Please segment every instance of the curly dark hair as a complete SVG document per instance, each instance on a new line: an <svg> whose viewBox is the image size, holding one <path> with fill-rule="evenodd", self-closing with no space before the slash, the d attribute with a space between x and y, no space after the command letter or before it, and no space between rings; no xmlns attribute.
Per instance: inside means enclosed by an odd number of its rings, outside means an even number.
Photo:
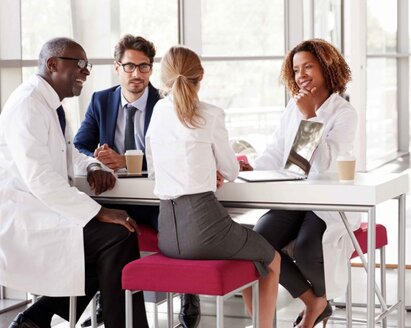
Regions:
<svg viewBox="0 0 411 328"><path fill-rule="evenodd" d="M295 80L295 75L293 67L293 59L295 54L303 51L310 52L318 61L322 70L327 89L331 93L337 92L341 94L345 92L347 83L351 80L351 70L341 54L335 47L325 40L319 39L311 39L302 42L292 49L286 56L282 65L281 74L281 80L291 93L293 95L298 94L299 88Z"/></svg>
<svg viewBox="0 0 411 328"><path fill-rule="evenodd" d="M126 50L135 50L143 52L149 59L150 63L153 63L156 52L156 50L153 43L147 40L140 36L134 36L130 34L126 34L118 42L115 47L114 54L114 58L117 62L121 62L122 57L123 57Z"/></svg>

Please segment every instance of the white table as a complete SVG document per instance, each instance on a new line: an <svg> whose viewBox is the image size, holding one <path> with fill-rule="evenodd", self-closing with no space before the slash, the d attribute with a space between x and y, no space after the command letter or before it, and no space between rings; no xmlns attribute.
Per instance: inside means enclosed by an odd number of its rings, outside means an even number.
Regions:
<svg viewBox="0 0 411 328"><path fill-rule="evenodd" d="M272 182L246 183L239 180L232 183L226 183L222 189L217 192L217 197L225 206L236 207L271 209L320 210L346 212L362 212L367 213L368 222L367 285L367 327L375 328L375 244L376 206L385 201L392 199L398 199L398 279L397 303L390 308L398 310L398 328L405 328L405 230L406 211L405 196L409 189L408 174L389 174L357 173L355 181L350 183L340 183L334 175L322 175L313 177L306 181ZM159 201L153 193L154 182L144 178L126 179L119 179L114 189L95 197L87 184L85 177L76 177L75 184L79 189L92 196L99 202L134 204L157 204Z"/></svg>

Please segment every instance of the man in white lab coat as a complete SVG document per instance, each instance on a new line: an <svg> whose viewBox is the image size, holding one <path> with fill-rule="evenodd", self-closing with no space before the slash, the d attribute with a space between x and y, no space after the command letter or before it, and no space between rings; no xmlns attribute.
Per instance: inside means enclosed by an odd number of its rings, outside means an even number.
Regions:
<svg viewBox="0 0 411 328"><path fill-rule="evenodd" d="M0 284L44 296L25 311L17 316L9 328L37 328L50 327L51 318L55 313L68 320L69 300L67 296L84 295L78 298L77 317L79 317L96 291L100 288L107 311L103 315L106 328L124 327L124 293L121 287L121 270L126 263L138 258L139 253L136 235L137 226L134 220L128 217L125 211L103 208L88 196L70 185L75 171L87 173L89 183L97 194L114 187L115 177L96 160L81 154L73 147L71 131L66 124L61 102L65 98L79 95L91 68L84 50L78 43L66 38L57 38L49 41L42 47L39 58L39 72L17 88L7 101L0 116ZM136 297L137 304L134 309L135 327L148 327L142 293Z"/></svg>

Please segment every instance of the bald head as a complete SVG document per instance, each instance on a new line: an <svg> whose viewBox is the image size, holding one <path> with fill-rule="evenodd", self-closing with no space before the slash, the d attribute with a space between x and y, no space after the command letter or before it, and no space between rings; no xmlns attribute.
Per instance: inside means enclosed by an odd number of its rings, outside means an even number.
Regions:
<svg viewBox="0 0 411 328"><path fill-rule="evenodd" d="M50 40L45 43L41 49L39 56L38 67L39 65L39 73L42 74L46 73L47 69L47 62L49 58L62 56L67 48L70 46L76 46L82 48L78 43L73 40L69 38L62 37L58 37Z"/></svg>
<svg viewBox="0 0 411 328"><path fill-rule="evenodd" d="M47 41L43 46L39 55L39 62L38 73L43 79L47 81L56 92L61 100L67 97L79 96L81 92L84 83L90 73L91 66L88 65L87 56L82 46L73 40L68 38L61 37Z"/></svg>

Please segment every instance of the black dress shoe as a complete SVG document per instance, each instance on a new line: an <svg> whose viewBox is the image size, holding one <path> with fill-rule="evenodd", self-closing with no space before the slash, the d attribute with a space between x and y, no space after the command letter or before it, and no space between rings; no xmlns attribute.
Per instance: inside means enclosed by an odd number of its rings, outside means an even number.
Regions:
<svg viewBox="0 0 411 328"><path fill-rule="evenodd" d="M97 292L96 297L96 316L97 326L99 326L103 324L102 306L100 298L100 292ZM81 325L81 327L91 327L91 317L88 317Z"/></svg>
<svg viewBox="0 0 411 328"><path fill-rule="evenodd" d="M19 313L15 318L11 324L10 324L9 328L39 328L39 326L32 322L32 321L25 317L23 313Z"/></svg>
<svg viewBox="0 0 411 328"><path fill-rule="evenodd" d="M199 296L190 294L182 294L181 297L181 308L179 316L179 320L183 328L195 328L198 326L201 317Z"/></svg>

